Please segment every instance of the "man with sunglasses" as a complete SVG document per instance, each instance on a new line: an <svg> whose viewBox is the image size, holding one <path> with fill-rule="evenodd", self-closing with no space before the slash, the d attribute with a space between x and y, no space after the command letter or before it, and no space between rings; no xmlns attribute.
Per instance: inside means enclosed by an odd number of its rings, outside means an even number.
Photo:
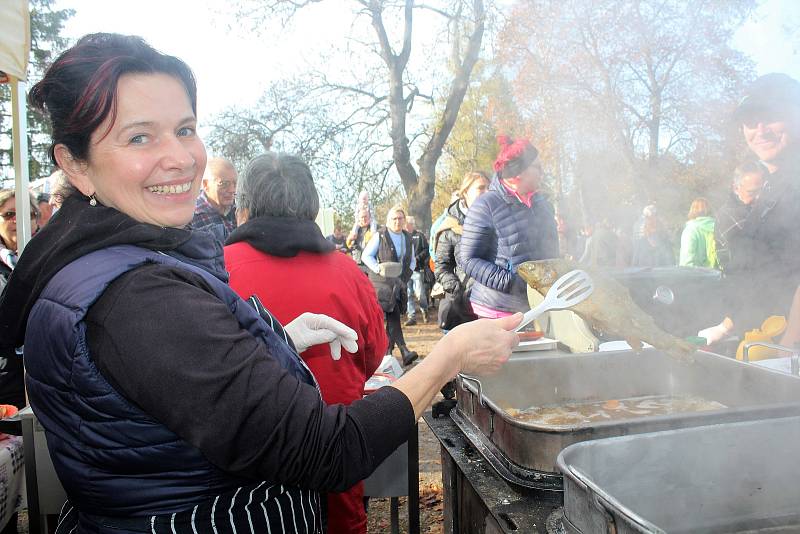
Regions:
<svg viewBox="0 0 800 534"><path fill-rule="evenodd" d="M750 199L748 216L739 223L737 249L730 251L738 260L725 270L727 293L727 318L718 325L699 332L710 344L732 333L738 335L759 325L768 315L787 315L794 290L800 282L800 233L798 229L797 209L800 204L800 82L782 73L772 73L760 77L749 87L734 116L750 151L768 172L756 198Z"/></svg>
<svg viewBox="0 0 800 534"><path fill-rule="evenodd" d="M210 229L221 238L223 242L236 226L234 201L237 182L237 173L232 163L225 158L212 158L208 161L202 181L202 190L196 202L195 213L191 224L194 229L204 228Z"/></svg>

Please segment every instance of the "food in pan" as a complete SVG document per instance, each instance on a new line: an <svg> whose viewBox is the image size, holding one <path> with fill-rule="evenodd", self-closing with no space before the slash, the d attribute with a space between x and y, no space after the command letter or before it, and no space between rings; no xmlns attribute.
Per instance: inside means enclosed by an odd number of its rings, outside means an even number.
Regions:
<svg viewBox="0 0 800 534"><path fill-rule="evenodd" d="M519 265L518 272L528 285L544 295L559 277L574 269L579 268L587 271L594 282L594 291L587 299L577 304L570 309L586 321L593 328L601 332L622 338L635 350L641 350L643 341L669 354L691 361L696 349L693 345L660 329L655 323L652 317L642 310L632 299L627 289L615 280L597 271L591 270L565 259L553 259L528 262Z"/></svg>
<svg viewBox="0 0 800 534"><path fill-rule="evenodd" d="M718 410L727 408L724 404L693 395L661 395L659 396L646 396L583 402L572 402L555 405L533 406L523 410L515 409L506 409L507 413L516 420L528 423L550 426L577 426L606 421L613 421L672 414Z"/></svg>

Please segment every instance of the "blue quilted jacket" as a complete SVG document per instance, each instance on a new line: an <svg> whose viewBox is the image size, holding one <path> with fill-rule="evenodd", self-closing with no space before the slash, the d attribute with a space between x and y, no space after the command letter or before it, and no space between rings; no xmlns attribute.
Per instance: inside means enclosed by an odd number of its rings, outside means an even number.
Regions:
<svg viewBox="0 0 800 534"><path fill-rule="evenodd" d="M535 193L530 209L513 195L509 193L495 175L486 193L479 197L469 210L465 220L461 242L460 259L465 272L476 281L471 294L471 301L490 308L510 312L525 311L529 309L525 284L516 272L516 267L526 261L559 257L558 240L553 207L542 193Z"/></svg>
<svg viewBox="0 0 800 534"><path fill-rule="evenodd" d="M208 462L200 452L117 392L99 372L88 350L84 319L88 310L115 278L146 263L158 263L185 269L202 275L220 299L226 302L242 327L263 341L283 366L304 382L313 383L313 379L305 366L247 303L243 302L221 279L226 273L199 267L164 254L129 245L119 245L89 253L64 267L50 281L34 305L29 318L25 341L26 380L31 406L46 430L48 445L57 473L76 509L109 516L131 516L169 514L249 482L221 471ZM148 354L142 354L142 364L146 365ZM221 421L220 432L225 432Z"/></svg>

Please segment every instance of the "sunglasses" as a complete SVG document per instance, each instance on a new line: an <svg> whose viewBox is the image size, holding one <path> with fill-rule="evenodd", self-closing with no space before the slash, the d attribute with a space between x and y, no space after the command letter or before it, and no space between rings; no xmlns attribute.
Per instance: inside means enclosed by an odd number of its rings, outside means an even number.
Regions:
<svg viewBox="0 0 800 534"><path fill-rule="evenodd" d="M0 213L0 217L5 221L12 220L12 219L16 220L16 211L5 211L7 212ZM31 219L35 219L37 215L35 212L31 212L30 217L31 215Z"/></svg>

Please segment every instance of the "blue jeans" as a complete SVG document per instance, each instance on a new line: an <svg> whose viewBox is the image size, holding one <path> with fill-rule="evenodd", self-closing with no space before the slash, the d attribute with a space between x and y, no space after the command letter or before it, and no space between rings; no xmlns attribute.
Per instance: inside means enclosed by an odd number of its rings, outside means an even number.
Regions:
<svg viewBox="0 0 800 534"><path fill-rule="evenodd" d="M420 309L427 312L428 307L427 296L427 292L423 282L422 273L418 271L413 271L410 279L407 284L407 315L409 319L415 319L416 315L416 305L418 300Z"/></svg>

